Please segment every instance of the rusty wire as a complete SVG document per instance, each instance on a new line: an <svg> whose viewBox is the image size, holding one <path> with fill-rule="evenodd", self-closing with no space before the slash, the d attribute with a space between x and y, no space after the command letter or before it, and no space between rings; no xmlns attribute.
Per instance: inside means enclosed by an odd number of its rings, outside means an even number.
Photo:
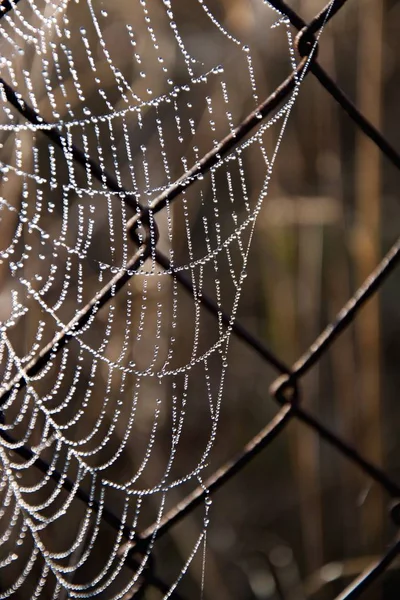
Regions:
<svg viewBox="0 0 400 600"><path fill-rule="evenodd" d="M317 62L318 44L316 37L319 31L343 6L348 0L331 0L308 25L284 0L269 0L269 4L286 17L299 32L296 39L296 46L301 58L296 70L254 111L248 115L238 127L145 208L108 173L75 146L69 143L55 127L41 129L51 142L70 154L74 161L121 197L136 213L127 223L127 230L138 249L129 261L126 271L115 276L26 367L24 374L16 376L0 394L0 407L4 404L14 389L26 386L29 377L41 371L52 357L124 286L144 260L150 256L192 295L194 291L192 281L182 271L175 271L168 258L157 248L158 234L155 216L198 179L198 175L204 175L268 117L291 95L299 80L311 73L348 115L359 129L373 142L393 165L400 170L400 155L375 127L362 114ZM304 354L290 367L277 357L256 337L237 321L232 322L230 316L219 307L212 298L203 293L199 299L205 309L231 328L233 334L272 366L280 374L268 391L281 407L278 414L247 443L240 453L221 467L159 521L135 536L126 559L126 565L136 570L138 563L136 556L143 552L155 534L160 538L205 500L205 495L214 493L233 477L280 434L291 419L299 419L384 489L393 501L391 514L394 522L400 526L399 510L400 486L381 469L367 459L339 435L324 425L302 405L300 381L354 319L365 303L381 286L388 275L397 267L400 260L400 237L376 268ZM379 577L384 573L400 554L400 537L396 536L386 552L349 585L335 600L347 600L358 598ZM71 492L76 484L52 467L27 446L17 446L17 441L6 431L0 431L0 435L9 447L15 445L13 451L26 460L35 459L32 465ZM122 523L109 507L102 506L78 486L76 495L114 529L121 530L125 538L132 539L133 530ZM0 86L7 101L31 124L46 125L44 119L6 82L0 78ZM155 575L154 562L150 560L150 567L142 574L145 585L153 585L166 595L170 586ZM0 19L21 0L3 0L0 5ZM139 224L146 231L143 237L137 231ZM180 595L175 589L170 596L179 599Z"/></svg>

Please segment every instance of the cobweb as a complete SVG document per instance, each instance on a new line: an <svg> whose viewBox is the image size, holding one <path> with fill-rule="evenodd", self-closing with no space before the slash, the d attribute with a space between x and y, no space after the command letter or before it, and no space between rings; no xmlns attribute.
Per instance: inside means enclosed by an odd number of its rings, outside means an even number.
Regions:
<svg viewBox="0 0 400 600"><path fill-rule="evenodd" d="M256 219L265 199L278 147L299 87L270 121L262 123L226 157L221 157L208 174L187 179L187 188L154 217L161 235L157 247L166 254L170 263L167 269L157 263L154 234L148 257L132 241L125 225L141 208L149 205L223 139L261 100L251 47L230 33L220 21L216 3L194 0L187 2L131 0L126 2L22 0L0 20L1 110L1 342L2 405L1 484L1 598L122 598L134 593L158 540L155 532L145 549L135 555L135 569L127 568L128 541L162 516L175 501L177 486L189 490L201 483L217 433L231 330L220 319L214 323L201 307L204 290L235 320ZM287 73L296 68L289 24L267 4L258 2L267 45L271 34L287 45ZM174 590L194 560L203 560L211 500L205 497L199 534L192 541L192 550L176 568L174 582L165 598ZM42 119L31 123L7 102L5 85L12 85L23 108L25 100ZM77 322L91 298L99 299L107 284L110 291L104 306L95 304L86 322ZM194 289L193 298L178 286L176 273L184 271ZM110 506L120 521L113 527L103 519ZM29 369L43 348L48 352L40 369ZM73 148L81 148L85 169L74 160ZM54 144L45 134L58 130L62 144ZM41 458L51 465L46 475L37 467ZM66 343L53 344L68 332ZM98 164L97 177L89 162ZM81 501L83 489L89 504Z"/></svg>

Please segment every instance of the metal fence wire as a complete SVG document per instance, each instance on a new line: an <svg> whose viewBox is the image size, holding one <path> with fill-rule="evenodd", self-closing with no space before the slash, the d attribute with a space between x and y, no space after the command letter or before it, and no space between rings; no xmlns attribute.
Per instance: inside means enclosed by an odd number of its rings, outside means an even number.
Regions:
<svg viewBox="0 0 400 600"><path fill-rule="evenodd" d="M111 297L115 296L130 278L132 273L151 255L163 269L171 271L174 277L190 294L194 293L191 280L181 271L174 272L169 260L157 247L159 237L155 215L169 205L202 174L207 174L216 163L234 149L246 135L254 129L287 99L294 89L299 78L312 75L348 115L353 122L380 150L393 165L400 170L400 155L381 134L361 113L318 62L318 48L317 35L320 29L340 11L347 0L333 0L308 24L289 6L282 0L269 0L270 4L284 15L297 30L296 47L301 59L296 70L253 112L230 134L147 207L141 205L102 167L90 159L53 127L45 128L46 122L4 79L0 79L3 97L31 124L43 126L40 131L55 145L68 152L74 161L90 172L94 178L107 185L111 191L122 192L121 197L137 214L127 223L128 233L139 248L129 261L125 271L114 276L92 300L72 319L64 330L59 334L28 363L24 374L15 376L0 395L0 405L3 406L16 388L24 388L29 378L39 373L47 364ZM211 477L164 516L160 522L139 534L135 534L126 564L136 570L138 560L157 530L157 538L162 537L204 501L207 494L213 494L235 476L282 432L293 418L301 421L378 484L392 499L390 514L395 524L400 526L400 486L383 470L375 465L339 435L324 425L305 408L301 394L301 379L317 363L339 336L354 320L363 306L380 288L388 276L398 265L400 258L400 240L399 238L376 268L304 354L290 367L273 354L265 345L237 321L231 322L230 316L222 311L212 298L203 293L200 300L205 309L232 329L233 334L273 367L279 375L270 388L270 394L280 407L278 414L246 446L240 454L215 471ZM400 553L400 538L397 534L386 552L343 591L335 600L347 600L360 597L383 574ZM50 466L29 447L23 446L13 450L23 459L31 462L33 467L62 485L69 492L75 487L75 483ZM101 518L112 527L123 532L127 540L132 538L131 528L123 524L110 507L104 506L79 487L75 495L95 513L101 512ZM166 595L171 587L157 576L155 563L152 559L143 576L143 584L139 596L150 584ZM1 17L13 9L20 0L6 0L1 3ZM13 444L17 441L4 429L0 434L5 443ZM182 597L175 589L170 597Z"/></svg>

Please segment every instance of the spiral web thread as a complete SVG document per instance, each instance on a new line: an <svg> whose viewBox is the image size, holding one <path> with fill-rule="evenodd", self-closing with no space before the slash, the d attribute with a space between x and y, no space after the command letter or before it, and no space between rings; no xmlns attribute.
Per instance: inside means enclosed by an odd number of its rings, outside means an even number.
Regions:
<svg viewBox="0 0 400 600"><path fill-rule="evenodd" d="M193 206L185 196L192 184L203 210L204 206L200 178L210 171L217 174L224 160L249 134L256 131L261 123L284 103L290 100L277 115L284 124L298 90L301 79L310 72L395 167L400 168L400 156L393 147L359 111L316 60L316 42L324 24L340 10L347 0L336 0L330 3L308 25L282 0L271 0L268 6L273 6L280 16L280 29L289 23L300 32L297 47L301 56L305 56L296 69L257 109L240 122L224 139L225 129L213 137L223 140L186 172L185 175L165 187L165 182L153 182L152 188L160 193L148 204L151 211L147 212L139 200L119 185L117 178L110 174L108 158L115 162L115 149L110 154L99 153L99 162L91 160L88 145L80 151L68 130L65 137L59 133L54 124L66 129L67 116L54 119L53 101L59 106L60 97L66 98L77 87L75 103L83 108L83 88L78 86L77 69L70 75L77 85L59 85L59 95L52 94L51 79L49 78L49 62L42 61L41 53L47 53L46 43L40 45L40 52L26 52L28 66L15 68L24 52L15 41L15 33L24 38L21 22L29 23L29 36L43 29L43 23L56 26L56 14L62 18L67 7L69 11L73 5L47 4L41 11L30 2L24 10L24 21L20 13L16 13L16 22L2 19L2 76L10 75L11 85L0 79L3 104L9 125L3 125L2 233L4 231L4 247L8 247L7 230L14 229L23 249L18 263L12 253L20 251L20 244L10 249L10 256L3 256L3 265L15 274L8 291L7 301L1 303L3 328L3 371L5 379L1 390L3 479L2 480L2 567L1 596L82 597L96 594L102 597L124 597L140 594L147 588L137 588L135 582L139 579L158 588L165 597L181 597L176 587L200 548L204 546L201 559L203 567L202 581L204 582L206 528L211 495L233 477L279 434L293 417L304 423L380 486L393 499L400 498L400 486L381 468L375 465L353 447L342 437L324 425L299 402L299 381L317 362L341 332L353 321L365 303L379 288L400 261L400 241L397 241L364 283L310 347L290 369L255 337L230 316L236 312L222 310L231 294L221 294L221 281L218 280L216 298L204 293L207 268L202 269L199 281L195 279L195 267L211 265L212 282L215 278L216 260L221 260L223 252L213 251L205 234L206 252L200 253L200 260L194 256L190 238L187 236L187 260L174 262L173 244L171 239L171 220L177 216L169 210L171 201L182 195L183 221L187 232L194 225L190 220L190 207ZM79 454L76 447L67 447L66 440L82 440L82 424L86 418L83 429L94 431L98 424L106 420L104 413L92 415L90 408L98 405L88 401L95 397L105 399L113 388L107 365L118 363L118 358L125 354L119 349L116 358L109 343L115 333L116 319L109 315L120 314L121 305L117 303L123 289L128 296L126 284L130 281L131 299L122 301L122 314L134 313L135 295L143 299L136 321L141 342L145 336L153 345L155 339L162 339L161 304L162 286L159 285L163 275L156 269L155 263L172 276L168 294L163 295L164 306L171 297L169 317L183 300L178 296L178 288L186 289L195 298L193 322L197 325L200 313L198 303L218 319L217 339L206 347L216 349L208 353L203 349L209 371L214 377L216 368L219 374L227 358L221 350L220 334L223 325L283 375L271 387L271 394L283 406L276 417L245 446L242 453L228 462L203 481L201 477L201 460L194 461L197 466L189 475L174 475L174 482L182 481L183 486L198 479L200 485L188 494L184 500L168 509L168 499L173 490L170 481L163 485L166 468L161 477L150 467L151 454L154 455L158 421L162 421L167 398L172 404L170 408L172 434L176 436L179 417L185 416L186 424L192 411L185 411L189 398L198 397L209 401L206 410L214 416L219 402L212 403L211 377L205 377L205 390L190 389L188 376L179 390L179 380L172 381L170 387L164 385L170 376L155 377L148 368L144 377L124 368L118 370L123 374L117 386L118 395L130 387L129 376L131 374L136 393L127 413L132 416L131 407L134 406L135 426L131 428L143 432L148 425L143 462L134 472L145 479L146 472L155 475L156 483L129 491L121 485L121 475L126 476L126 463L110 472L101 468L107 462L107 453L93 452L94 442L86 433L85 444L93 443L87 452ZM71 272L73 266L68 255L77 255L88 247L83 242L83 228L71 226L84 220L81 204L84 202L80 197L75 214L68 204L68 212L64 212L61 232L51 230L49 225L60 206L66 208L65 192L71 192L67 184L73 182L75 188L87 191L73 165L83 166L88 178L101 182L99 189L94 188L92 180L89 195L106 201L106 210L99 210L95 222L97 226L85 240L91 250L95 244L86 241L96 234L106 213L108 217L107 228L111 223L110 233L107 231L107 239L118 239L118 233L125 242L118 263L115 245L105 246L101 232L94 254L88 252L83 265L76 267L79 275L71 286ZM155 541L160 540L172 527L201 504L205 513L202 534L193 543L193 549L174 584L169 587L154 574L154 556L151 553ZM56 306L60 323L70 323L60 331L55 324L54 316L40 306L40 289L43 273L32 259L43 260L43 264L50 268L43 248L49 241L61 239L62 243L57 245L57 258L65 271L62 289L56 290L53 309ZM397 535L388 550L353 581L335 600L358 598L387 569L400 553L400 543ZM130 420L126 413L122 419L118 419L126 404L119 399L108 400L111 415L117 414L114 422L102 431L100 426L97 431L107 450L112 446L112 431L118 428L118 420L124 420L123 432L129 431ZM49 222L46 222L41 213L42 230L37 226L39 206L41 210L43 202L38 184L52 180L52 190L55 201L47 200ZM150 303L151 282L155 282L157 315L153 330L145 307ZM145 154L139 161L143 171L142 181L137 182L137 190L149 191L149 165ZM191 360L182 361L182 355L178 367L172 366L174 355L168 354L170 369L181 376L183 364L189 365L191 375L197 367ZM83 392L79 397L79 409L74 405L61 422L59 407L62 411L70 405L72 398L81 383ZM160 244L156 248L160 228L155 225L154 216L163 208L167 208L168 220L162 224ZM156 517L152 525L146 527L148 500L156 498ZM94 262L99 270L92 280L94 296L86 305L91 269L83 269ZM110 265L113 277L99 292L100 271L107 270ZM117 68L118 85L112 87L118 94L118 101L125 98L121 92L121 82L131 81ZM183 45L183 38L173 36L183 57L185 73L188 66L184 59L191 58ZM3 16L14 11L19 0L2 2ZM40 232L34 246L34 237L25 246L26 226ZM212 418L211 433L202 447L202 458L216 436ZM106 362L107 368L104 372L92 361L93 350L104 357L100 365ZM192 4L201 8L218 29L218 22L201 1ZM155 399L140 417L140 409L146 404L139 402L140 395ZM72 504L78 505L72 518L62 527L62 521ZM163 238L170 241L168 252L171 260L159 249ZM392 504L392 518L398 527L399 502ZM43 153L39 132L54 144L55 150L45 144ZM178 452L169 450L166 458L174 457L170 473L178 462ZM40 77L33 77L36 53L40 62ZM55 76L60 77L61 64L68 64L71 54L54 68ZM135 356L146 362L146 350L135 348ZM34 196L40 199L32 204L25 202L33 185ZM84 113L67 124L90 118L87 105ZM49 288L56 286L53 277L60 265L52 266ZM16 273L24 260L24 280L20 282ZM43 82L43 87L32 92L30 73L34 82ZM135 230L140 216L144 226L144 236ZM245 239L246 227L236 227L242 243ZM103 323L106 341L102 345L98 328ZM177 178L191 161L180 161ZM274 151L270 151L270 169L280 142L280 135ZM202 155L200 145L191 140L190 148ZM117 211L110 197L124 199ZM95 148L99 148L100 129L94 131ZM64 405L50 403L55 396L63 396ZM139 249L132 253L128 237L132 237ZM251 148L258 148L260 141L245 146L245 157ZM177 179L165 171L162 159L158 162L163 165L162 175L169 177L168 182ZM52 124L47 123L35 110L40 107ZM6 204L6 199L22 198L19 205ZM228 269L223 269L232 276L236 269L230 269L236 262L230 263L227 257ZM212 254L212 264L210 260L203 265L201 256ZM80 560L86 566L83 580L79 571ZM29 294L27 284L34 280L39 289L32 288ZM90 335L85 337L85 329L95 336L98 342L96 347ZM42 160L45 156L49 168L42 173ZM194 346L198 351L202 342L194 336ZM57 147L64 152L62 161L57 159ZM93 565L90 560L99 546L102 552L97 554ZM196 405L196 420L200 423L200 407ZM156 393L151 383L158 382L160 393ZM218 388L215 397L221 400L222 386ZM178 428L179 441L187 428ZM114 532L103 537L106 525ZM153 44L154 29L150 24L149 33ZM70 48L77 48L75 38L70 40ZM128 236L122 215L126 211ZM229 123L238 122L234 115L228 117ZM97 586L95 590L88 585L88 578ZM64 544L62 549L55 548L55 541ZM55 198L55 190L61 190L61 198ZM70 305L68 288L74 291ZM30 97L33 108L22 99ZM139 211L136 217L131 217L129 211ZM143 277L138 289L133 283ZM77 301L84 305L79 311L76 310ZM151 102L143 103L143 114ZM233 254L235 246L232 242L228 250ZM36 513L32 519L32 507L36 503ZM131 542L118 546L122 538ZM199 80L206 88L207 77ZM143 130L143 118L136 134ZM84 358L90 356L89 370ZM123 451L118 455L118 462L125 456ZM156 365L147 355L147 364ZM119 112L116 104L109 112ZM109 70L110 60L102 61ZM50 99L47 105L43 103L43 96ZM161 356L161 345L156 344L158 353ZM102 556L102 567L99 569L99 556ZM82 4L78 5L80 22ZM112 194L102 194L106 187ZM89 281L84 291L82 281ZM70 548L65 552L65 546L70 540ZM85 72L82 81L86 82L88 73ZM121 563L129 567L128 575ZM128 347L129 339L121 336ZM63 368L64 380L58 375ZM222 237L228 241L231 232ZM28 146L30 160L25 157ZM216 356L219 364L211 364ZM82 143L91 139L82 136ZM68 362L69 357L75 356L76 360ZM86 229L92 231L93 221ZM137 574L132 580L131 569ZM140 10L147 6L141 1ZM234 89L239 85L235 77ZM204 224L204 213L199 220ZM204 71L210 75L213 68ZM11 219L18 217L17 225ZM108 303L108 312L102 308ZM9 548L18 549L10 554ZM130 591L123 595L122 588ZM179 265L192 267L179 269ZM72 364L72 371L68 371L68 365ZM116 224L121 222L120 232ZM64 297L62 309L59 303ZM195 74L190 75L191 84ZM182 91L191 91L181 86ZM241 279L236 276L235 284ZM206 93L200 97L209 98Z"/></svg>
<svg viewBox="0 0 400 600"><path fill-rule="evenodd" d="M303 75L299 73L286 103L226 156L217 157L206 182L203 174L189 171L209 148L202 148L195 119L190 116L193 103L201 101L209 138L216 149L220 139L233 131L238 119L230 102L234 82L225 78L224 64L208 68L187 49L170 1L157 8L143 0L135 2L118 31L118 43L125 44L134 57L135 84L113 59L113 50L103 33L110 15L99 3L83 0L76 2L19 2L1 20L2 136L3 149L1 210L4 222L15 225L10 241L5 230L0 257L12 276L9 292L9 313L1 324L3 443L1 448L3 544L1 598L29 592L30 597L121 598L134 590L148 564L171 488L181 485L199 485L216 437L231 330L219 319L214 339L204 344L201 334L203 286L214 286L214 302L234 323L256 218L262 206L283 132ZM192 374L201 372L204 383L202 419L207 419L209 432L188 471L175 468L188 412L198 410L190 401ZM142 208L169 189L181 172L186 172L178 215L167 200L163 220L157 224L169 258L168 269L157 265L155 223L143 219ZM236 54L237 71L245 74L255 109L260 103L251 51L221 26L204 1L192 2ZM188 274L193 289L192 324L188 324L189 350L179 351L174 332L179 323L181 302L178 273ZM147 504L156 505L154 533L136 560L134 574L127 568L130 546L121 544L142 530L151 511ZM171 595L197 553L205 546L210 498L204 488L203 527L183 568L165 596ZM153 476L153 460L160 425L169 422L170 440L161 472ZM248 195L245 165L251 156L263 165L258 194ZM128 464L127 454L138 422L145 440L139 464ZM185 261L175 261L174 222L179 220L186 236ZM288 41L288 68L297 71L288 20L273 14ZM181 63L180 85L172 77L166 57L172 46ZM115 531L102 532L109 503L118 508ZM143 231L136 234L139 250L132 243L128 221L142 216ZM138 148L136 140L146 128L146 120L153 122L152 148L145 138ZM194 227L200 223L204 231L204 248L193 247ZM155 22L169 32L169 46L164 53ZM40 457L51 466L44 475L31 467ZM20 116L28 104L37 117L27 120ZM9 84L16 93L17 110L11 107ZM75 161L75 149L80 148L84 170ZM206 186L211 185L212 203L205 204ZM45 357L39 368L35 362L41 350ZM31 449L21 462L21 448ZM182 154L179 166L171 158ZM200 216L192 212L195 199ZM92 89L90 103L84 92ZM80 502L86 493L87 507ZM56 130L58 138L47 140Z"/></svg>

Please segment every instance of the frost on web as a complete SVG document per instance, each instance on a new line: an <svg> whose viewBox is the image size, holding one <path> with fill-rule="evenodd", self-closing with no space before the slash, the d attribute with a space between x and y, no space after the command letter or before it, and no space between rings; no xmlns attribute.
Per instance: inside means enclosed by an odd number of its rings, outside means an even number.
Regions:
<svg viewBox="0 0 400 600"><path fill-rule="evenodd" d="M223 139L271 90L263 89L261 98L251 49L220 23L221 6L217 1L117 0L111 3L87 0L21 0L0 20L1 123L0 127L1 315L2 436L1 441L1 598L122 598L133 591L158 541L155 533L145 551L135 556L136 568L127 565L127 542L158 520L175 503L178 484L187 492L202 483L216 436L228 359L229 327L207 315L200 301L205 290L234 320L246 271L246 262L256 218L266 194L283 129L295 96L268 122L264 122L206 174L189 181L186 189L155 216L161 236L156 248L168 256L172 268L157 265L154 245L149 258L131 263L138 250L125 228L139 204L146 207ZM83 327L71 329L67 345L51 344L112 278L125 278L123 287L112 287L108 303L92 313ZM175 588L193 560L198 560L206 539L209 502L204 502L202 527L187 556L175 569ZM24 99L44 121L31 122L9 103L5 85L13 86L22 108ZM280 17L267 3L254 1L263 24L266 48L273 23ZM287 72L294 68L290 32L282 20L275 35L287 44ZM193 298L178 284L176 272L184 272L194 288ZM39 371L29 372L30 365L44 348L50 348ZM55 128L62 134L61 148L45 135ZM72 145L81 149L87 168L74 161ZM120 523L113 527L104 515L110 506ZM99 165L99 181L88 166L90 159ZM41 459L51 465L47 475L38 467ZM249 191L247 173L252 170L253 185ZM117 183L111 190L106 173Z"/></svg>

